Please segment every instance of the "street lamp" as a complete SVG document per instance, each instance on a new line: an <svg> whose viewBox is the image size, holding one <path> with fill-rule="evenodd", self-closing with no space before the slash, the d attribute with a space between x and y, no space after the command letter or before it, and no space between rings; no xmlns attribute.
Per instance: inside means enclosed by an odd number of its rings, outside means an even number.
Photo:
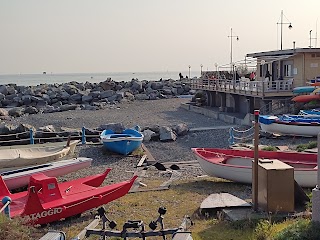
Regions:
<svg viewBox="0 0 320 240"><path fill-rule="evenodd" d="M188 66L189 70L189 80L190 78L190 72L191 66L190 65Z"/></svg>
<svg viewBox="0 0 320 240"><path fill-rule="evenodd" d="M310 44L309 48L312 48L312 46L311 42L314 38L315 42L315 48L316 46L317 37L312 38L312 30L309 31Z"/></svg>
<svg viewBox="0 0 320 240"><path fill-rule="evenodd" d="M232 29L231 27L231 32L230 36L228 36L230 39L231 48L230 55L230 71L232 71L233 60L232 47L232 41L233 43L232 39L235 38L236 38L237 42L239 39L239 37L238 36L234 36L232 33Z"/></svg>
<svg viewBox="0 0 320 240"><path fill-rule="evenodd" d="M203 64L200 64L201 71L200 72L202 77L202 72Z"/></svg>
<svg viewBox="0 0 320 240"><path fill-rule="evenodd" d="M216 71L216 77L218 80L219 76L218 69L218 64L217 63L213 64L215 65Z"/></svg>
<svg viewBox="0 0 320 240"><path fill-rule="evenodd" d="M283 28L281 27L285 24L288 24L289 25L288 27L290 31L292 28L291 22L283 22L283 18L284 14L283 13L283 9L281 12L280 23L277 23L279 22L276 23L281 25L280 28L281 26L280 31L280 50L282 50L282 34L283 30L282 30ZM287 18L286 19L289 21Z"/></svg>

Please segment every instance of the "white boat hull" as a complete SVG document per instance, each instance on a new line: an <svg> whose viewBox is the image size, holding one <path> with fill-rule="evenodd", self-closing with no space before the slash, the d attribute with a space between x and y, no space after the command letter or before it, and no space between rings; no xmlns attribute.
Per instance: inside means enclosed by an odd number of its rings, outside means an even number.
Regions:
<svg viewBox="0 0 320 240"><path fill-rule="evenodd" d="M208 161L204 159L197 155L195 155L200 165L204 172L206 172L209 176L221 178L232 181L242 183L248 184L252 184L252 161L248 159L245 160L240 158L234 158L232 163L229 160L228 165L220 164L216 164ZM297 183L302 187L315 187L317 184L317 167L312 171L308 171L301 169L294 169L294 178Z"/></svg>
<svg viewBox="0 0 320 240"><path fill-rule="evenodd" d="M260 123L261 128L262 132L273 133L284 135L304 136L308 136L309 137L313 136L317 136L320 131L320 125L304 125L306 126L298 125L281 124L277 123L267 124Z"/></svg>
<svg viewBox="0 0 320 240"><path fill-rule="evenodd" d="M72 158L74 159L60 160L62 161L53 162L48 164L37 166L32 166L36 168L28 167L29 168L14 170L16 171L7 172L8 175L4 175L3 178L8 188L9 189L13 189L21 187L28 185L31 174L42 173L47 176L52 177L57 177L65 175L69 173L74 172L87 167L91 166L92 158ZM0 173L1 174L7 174L5 173ZM40 168L40 166L44 166Z"/></svg>
<svg viewBox="0 0 320 240"><path fill-rule="evenodd" d="M76 146L79 140L70 141L69 147L66 142L61 142L41 144L18 145L10 146L0 147L0 169L4 169L8 170L12 169L21 168L27 166L43 164L57 160L69 155L73 154Z"/></svg>

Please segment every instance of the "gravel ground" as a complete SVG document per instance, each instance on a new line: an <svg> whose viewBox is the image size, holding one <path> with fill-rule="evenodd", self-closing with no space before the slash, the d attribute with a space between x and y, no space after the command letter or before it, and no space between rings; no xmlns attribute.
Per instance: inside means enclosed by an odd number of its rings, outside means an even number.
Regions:
<svg viewBox="0 0 320 240"><path fill-rule="evenodd" d="M112 123L122 123L127 127L131 127L137 125L143 127L155 125L164 126L172 126L181 123L187 124L189 128L193 128L219 126L226 126L230 124L188 111L180 107L181 103L185 103L191 101L189 99L175 98L162 100L125 102L103 110L90 111L82 110L78 110L45 114L39 114L26 116L14 119L9 122L13 124L27 123L37 127L48 125L53 125L57 130L61 127L76 128L80 128L84 126L88 128L96 128L103 124ZM193 132L179 138L174 142L146 142L144 143L156 160L160 162L167 162L186 161L197 160L191 151L191 147L228 147L228 129L216 130ZM140 158L106 154L102 145L86 145L77 147L76 154L79 156L93 158L93 162L91 167L68 175L62 179L68 179L74 177L79 177L97 173L103 169L109 167L113 168L109 175L108 179L119 180L123 178L127 178L134 169L135 165ZM195 168L185 177L202 175L203 173L200 168Z"/></svg>
<svg viewBox="0 0 320 240"><path fill-rule="evenodd" d="M184 136L178 137L176 141L172 142L155 142L153 141L144 143L157 162L163 162L195 161L196 159L191 150L192 147L206 147L227 148L229 136L229 124L200 114L188 111L180 107L181 103L185 103L191 101L188 99L178 98L161 100L125 102L106 109L93 111L81 110L43 114L30 115L14 119L8 122L14 124L27 123L37 127L48 125L52 125L57 129L61 127L76 128L80 128L84 126L88 128L96 128L103 124L112 123L122 123L127 127L131 127L137 125L143 127L155 125L164 126L172 126L181 123L187 124L189 128L209 127L218 126L225 126L227 129L222 129L191 132ZM107 179L112 182L130 178L140 157L113 155L105 151L102 145L88 145L77 146L76 153L77 156L93 158L93 162L91 167L70 174L61 178L64 180L86 176L98 173L109 167L113 169L110 173ZM261 138L260 143L266 145L289 145L293 147L298 144L317 140L314 138L295 138L273 139ZM194 167L185 169L181 178L188 178L205 174L199 167Z"/></svg>

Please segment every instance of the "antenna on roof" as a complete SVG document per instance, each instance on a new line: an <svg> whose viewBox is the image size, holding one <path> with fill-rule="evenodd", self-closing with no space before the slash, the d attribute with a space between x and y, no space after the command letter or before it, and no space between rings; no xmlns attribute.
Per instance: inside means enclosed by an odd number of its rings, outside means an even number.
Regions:
<svg viewBox="0 0 320 240"><path fill-rule="evenodd" d="M315 43L315 48L317 48L317 25L318 19L317 17L316 24L316 30Z"/></svg>

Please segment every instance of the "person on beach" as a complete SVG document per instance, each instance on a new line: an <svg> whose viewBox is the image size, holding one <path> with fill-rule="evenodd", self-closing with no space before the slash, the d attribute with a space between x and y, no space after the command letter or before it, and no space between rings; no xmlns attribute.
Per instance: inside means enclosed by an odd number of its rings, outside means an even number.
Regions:
<svg viewBox="0 0 320 240"><path fill-rule="evenodd" d="M180 81L183 77L183 76L180 71L179 75Z"/></svg>
<svg viewBox="0 0 320 240"><path fill-rule="evenodd" d="M255 73L253 72L252 71L249 77L250 81L254 81L255 79Z"/></svg>
<svg viewBox="0 0 320 240"><path fill-rule="evenodd" d="M265 78L268 80L266 81L270 81L272 76L269 71L270 70L267 70L265 76Z"/></svg>

